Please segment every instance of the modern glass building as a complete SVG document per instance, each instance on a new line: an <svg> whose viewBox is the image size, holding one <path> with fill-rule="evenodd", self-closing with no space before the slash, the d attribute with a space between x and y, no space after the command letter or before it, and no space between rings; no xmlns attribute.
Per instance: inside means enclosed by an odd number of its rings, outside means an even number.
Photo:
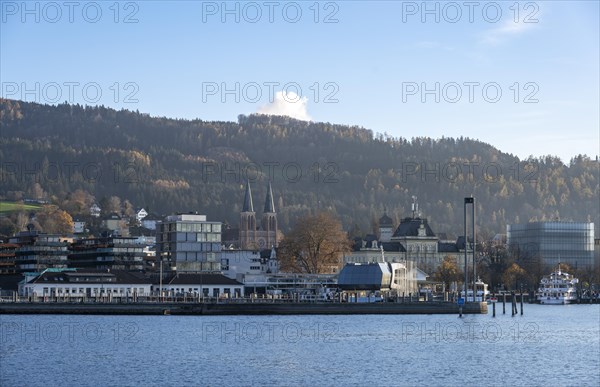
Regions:
<svg viewBox="0 0 600 387"><path fill-rule="evenodd" d="M555 268L559 263L565 263L576 269L592 268L594 264L594 223L554 221L552 222L535 222L524 224L507 225L507 244L514 249L518 249L522 255L532 258L540 258L543 265Z"/></svg>
<svg viewBox="0 0 600 387"><path fill-rule="evenodd" d="M15 251L16 259L17 272L40 272L48 268L67 268L68 244L67 240L59 235L54 235L42 233L30 229L30 230L20 232L9 240L9 242L20 246Z"/></svg>
<svg viewBox="0 0 600 387"><path fill-rule="evenodd" d="M158 261L162 260L165 270L171 270L179 272L198 272L221 271L221 222L208 222L205 215L189 214L182 214L169 216L157 224L156 247L156 254Z"/></svg>
<svg viewBox="0 0 600 387"><path fill-rule="evenodd" d="M142 271L144 268L144 245L137 242L137 238L133 237L109 236L110 237L91 238L81 239L74 242L71 246L71 251L69 255L69 267L74 268L101 269L108 269L134 271Z"/></svg>

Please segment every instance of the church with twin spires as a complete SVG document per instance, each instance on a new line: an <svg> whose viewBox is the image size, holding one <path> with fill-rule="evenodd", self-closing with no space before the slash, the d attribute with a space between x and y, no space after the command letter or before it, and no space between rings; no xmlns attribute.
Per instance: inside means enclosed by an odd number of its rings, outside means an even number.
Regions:
<svg viewBox="0 0 600 387"><path fill-rule="evenodd" d="M258 249L262 250L277 247L279 237L277 220L271 183L268 186L261 222L257 225L253 202L251 189L249 180L246 185L243 207L240 214L239 237L240 248L246 250L253 250Z"/></svg>

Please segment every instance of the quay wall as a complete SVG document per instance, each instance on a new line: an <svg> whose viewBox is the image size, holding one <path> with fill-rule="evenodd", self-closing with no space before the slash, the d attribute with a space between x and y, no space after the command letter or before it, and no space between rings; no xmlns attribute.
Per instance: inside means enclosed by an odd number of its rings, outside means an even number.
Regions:
<svg viewBox="0 0 600 387"><path fill-rule="evenodd" d="M459 314L459 308L455 303L439 302L395 303L277 303L135 303L123 304L109 303L105 304L97 303L0 303L0 314L70 314L103 315L292 315L329 314L335 315L344 314ZM463 308L463 314L486 314L489 306L485 303L467 303Z"/></svg>

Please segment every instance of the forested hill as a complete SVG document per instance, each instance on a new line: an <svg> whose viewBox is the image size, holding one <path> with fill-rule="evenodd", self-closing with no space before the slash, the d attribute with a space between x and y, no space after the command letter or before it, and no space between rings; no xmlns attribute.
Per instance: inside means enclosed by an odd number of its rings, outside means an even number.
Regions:
<svg viewBox="0 0 600 387"><path fill-rule="evenodd" d="M267 182L271 179L281 228L286 231L299 215L326 209L334 211L348 229L358 224L364 233L371 231L374 218L380 217L385 210L396 222L409 215L412 195L417 196L422 216L428 218L435 232L456 236L462 231L463 197L473 194L477 198L479 223L486 234L504 233L507 223L555 219L599 222L599 162L584 156L574 157L567 166L555 157L523 160L476 140L465 138L432 139L420 136L416 129L412 139L393 138L358 127L300 121L285 117L255 115L239 117L238 122L213 122L159 118L131 111L63 104L55 106L1 99L1 125L0 148L1 176L0 195L1 199L46 198L60 205L77 189L89 192L97 201L114 196L157 214L193 211L207 214L211 218L237 225L242 204L246 177L251 180L255 210L260 214L263 208Z"/></svg>

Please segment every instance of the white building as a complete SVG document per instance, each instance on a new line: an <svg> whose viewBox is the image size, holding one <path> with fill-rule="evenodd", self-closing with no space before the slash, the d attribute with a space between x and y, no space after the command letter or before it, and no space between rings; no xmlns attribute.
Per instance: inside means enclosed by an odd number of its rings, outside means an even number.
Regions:
<svg viewBox="0 0 600 387"><path fill-rule="evenodd" d="M118 270L47 269L42 272L28 276L19 285L19 292L20 296L77 298L88 297L135 297L151 295L151 281L126 271Z"/></svg>
<svg viewBox="0 0 600 387"><path fill-rule="evenodd" d="M279 273L279 264L276 255L276 251L274 247L269 250L243 250L233 249L221 251L221 270L225 276L239 281L243 283L256 282L262 282L266 281L266 275Z"/></svg>
<svg viewBox="0 0 600 387"><path fill-rule="evenodd" d="M166 295L171 296L198 296L222 298L232 298L244 296L244 284L221 274L206 274L177 274L163 281L162 288ZM155 283L152 290L159 291L161 285Z"/></svg>
<svg viewBox="0 0 600 387"><path fill-rule="evenodd" d="M80 234L85 232L85 230L86 222L82 220L78 219L74 219L73 232L76 234Z"/></svg>
<svg viewBox="0 0 600 387"><path fill-rule="evenodd" d="M136 210L136 218L138 222L140 222L148 215L147 211L143 208Z"/></svg>
<svg viewBox="0 0 600 387"><path fill-rule="evenodd" d="M94 217L100 217L101 213L101 209L95 202L90 208L90 215Z"/></svg>
<svg viewBox="0 0 600 387"><path fill-rule="evenodd" d="M433 273L440 265L447 256L455 259L459 266L464 265L464 251L465 245L463 237L459 237L456 241L441 240L433 231L429 225L427 219L418 217L408 217L403 219L392 234L393 226L390 218L385 215L379 221L379 236L371 234L367 235L363 238L355 238L353 249L350 253L344 254L343 260L344 264L351 263L369 263L414 261L418 267L426 272Z"/></svg>

